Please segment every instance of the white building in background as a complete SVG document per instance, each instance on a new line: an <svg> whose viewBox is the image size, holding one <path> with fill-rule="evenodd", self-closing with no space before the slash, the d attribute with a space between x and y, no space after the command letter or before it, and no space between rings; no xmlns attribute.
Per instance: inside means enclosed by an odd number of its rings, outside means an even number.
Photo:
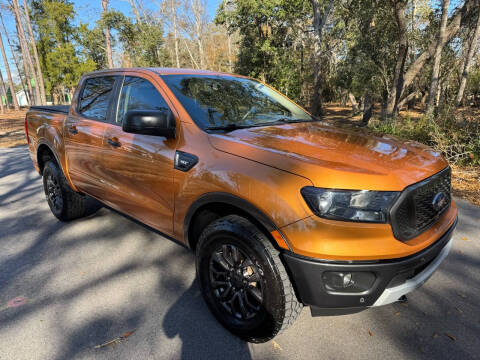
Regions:
<svg viewBox="0 0 480 360"><path fill-rule="evenodd" d="M27 106L29 105L27 96L24 90L19 90L21 91L17 91L16 94L17 101L20 107L21 106Z"/></svg>

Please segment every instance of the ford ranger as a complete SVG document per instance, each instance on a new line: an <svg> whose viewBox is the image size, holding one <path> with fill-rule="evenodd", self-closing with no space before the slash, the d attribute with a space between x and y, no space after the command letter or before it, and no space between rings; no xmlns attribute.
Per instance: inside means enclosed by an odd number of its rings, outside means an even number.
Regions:
<svg viewBox="0 0 480 360"><path fill-rule="evenodd" d="M271 339L294 322L303 306L309 306L313 316L346 314L397 302L426 281L449 253L457 217L457 208L451 196L450 168L440 153L416 142L404 142L387 136L377 137L339 128L323 122L266 84L243 76L198 70L148 68L100 70L82 77L70 106L32 106L26 116L25 129L31 158L42 179L47 201L52 212L60 221L67 221L94 213L101 203L141 222L192 249L196 255L197 278L205 300L213 314L228 330L247 341L262 342Z"/></svg>

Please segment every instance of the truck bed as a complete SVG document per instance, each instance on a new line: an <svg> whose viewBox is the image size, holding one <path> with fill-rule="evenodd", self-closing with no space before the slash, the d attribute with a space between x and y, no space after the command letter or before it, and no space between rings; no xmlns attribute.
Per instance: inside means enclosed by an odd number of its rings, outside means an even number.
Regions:
<svg viewBox="0 0 480 360"><path fill-rule="evenodd" d="M32 106L31 105L30 110L41 111L56 113L61 113L68 114L70 105L53 105L51 106Z"/></svg>

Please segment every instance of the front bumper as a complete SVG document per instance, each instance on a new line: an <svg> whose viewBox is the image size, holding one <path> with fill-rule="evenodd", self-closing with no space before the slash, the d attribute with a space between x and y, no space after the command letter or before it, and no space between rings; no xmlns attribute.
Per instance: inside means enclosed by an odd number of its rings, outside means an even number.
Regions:
<svg viewBox="0 0 480 360"><path fill-rule="evenodd" d="M342 261L320 260L299 256L289 252L283 254L284 259L300 300L311 307L312 315L336 315L357 312L369 307L385 305L398 301L401 297L423 285L438 267L448 254L452 244L452 233L457 223L456 219L452 226L435 242L427 248L415 254L404 258L372 261ZM364 291L355 293L329 290L324 282L324 272L355 273L372 273L376 276L371 287Z"/></svg>

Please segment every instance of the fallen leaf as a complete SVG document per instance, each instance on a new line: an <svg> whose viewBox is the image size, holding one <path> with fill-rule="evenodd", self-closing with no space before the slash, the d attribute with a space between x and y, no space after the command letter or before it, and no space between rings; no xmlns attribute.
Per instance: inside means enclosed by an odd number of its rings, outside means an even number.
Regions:
<svg viewBox="0 0 480 360"><path fill-rule="evenodd" d="M463 313L463 312L460 308L456 307L455 308L459 313Z"/></svg>
<svg viewBox="0 0 480 360"><path fill-rule="evenodd" d="M121 337L121 338L125 339L132 335L135 331L136 330L132 330L132 331L125 332Z"/></svg>
<svg viewBox="0 0 480 360"><path fill-rule="evenodd" d="M400 314L400 312L396 312L395 315L395 316L399 316Z"/></svg>
<svg viewBox="0 0 480 360"><path fill-rule="evenodd" d="M373 334L370 330L368 331L369 335L373 337Z"/></svg>
<svg viewBox="0 0 480 360"><path fill-rule="evenodd" d="M278 350L282 351L283 349L281 347L276 341L272 340L273 346L274 349L277 350Z"/></svg>
<svg viewBox="0 0 480 360"><path fill-rule="evenodd" d="M471 241L466 237L461 237L461 240L466 241Z"/></svg>
<svg viewBox="0 0 480 360"><path fill-rule="evenodd" d="M434 332L432 336L434 337L432 338L438 338L439 334L438 336L438 333Z"/></svg>
<svg viewBox="0 0 480 360"><path fill-rule="evenodd" d="M99 345L94 346L94 349L97 349L102 348L108 346L117 344L123 341L130 336L136 331L134 330L126 332L121 336L104 343Z"/></svg>
<svg viewBox="0 0 480 360"><path fill-rule="evenodd" d="M456 340L456 338L452 335L447 333L443 333L446 334L444 335L450 338L451 340L455 342Z"/></svg>
<svg viewBox="0 0 480 360"><path fill-rule="evenodd" d="M10 300L7 304L7 308L12 308L21 306L27 303L27 298L22 296L20 296Z"/></svg>
<svg viewBox="0 0 480 360"><path fill-rule="evenodd" d="M465 294L461 293L457 293L460 297L464 298L468 298L467 297Z"/></svg>

